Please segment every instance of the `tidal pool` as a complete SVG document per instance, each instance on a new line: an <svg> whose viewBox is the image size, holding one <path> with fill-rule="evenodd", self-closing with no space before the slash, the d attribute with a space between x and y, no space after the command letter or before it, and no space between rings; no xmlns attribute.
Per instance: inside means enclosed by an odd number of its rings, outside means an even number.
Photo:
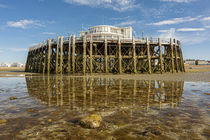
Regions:
<svg viewBox="0 0 210 140"><path fill-rule="evenodd" d="M74 77L66 75L35 76L15 77L4 77L0 78L0 139L92 139L105 139L109 140L113 139L210 139L210 82L186 82L180 81L126 80L107 78L79 77ZM100 127L95 129L90 129L82 127L79 122L83 117L91 114L97 114L101 116L103 120ZM15 100L10 100L11 96L17 97Z"/></svg>

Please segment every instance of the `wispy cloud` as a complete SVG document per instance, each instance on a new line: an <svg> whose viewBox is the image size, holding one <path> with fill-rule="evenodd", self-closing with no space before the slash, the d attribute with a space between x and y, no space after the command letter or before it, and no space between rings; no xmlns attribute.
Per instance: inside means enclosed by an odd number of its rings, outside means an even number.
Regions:
<svg viewBox="0 0 210 140"><path fill-rule="evenodd" d="M30 27L42 27L45 25L43 24L38 20L31 20L23 19L25 20L13 21L8 21L7 24L9 27L21 28L24 29Z"/></svg>
<svg viewBox="0 0 210 140"><path fill-rule="evenodd" d="M210 21L210 17L206 17L201 20L205 21Z"/></svg>
<svg viewBox="0 0 210 140"><path fill-rule="evenodd" d="M126 26L136 24L138 22L136 20L132 20L130 21L124 21L117 24L114 25L116 26Z"/></svg>
<svg viewBox="0 0 210 140"><path fill-rule="evenodd" d="M196 16L198 17L190 17L176 18L171 19L167 20L159 21L160 22L151 23L148 25L153 25L158 26L165 25L180 24L181 23L194 21L200 19L201 16Z"/></svg>
<svg viewBox="0 0 210 140"><path fill-rule="evenodd" d="M8 6L4 4L0 4L0 8L8 8Z"/></svg>
<svg viewBox="0 0 210 140"><path fill-rule="evenodd" d="M111 20L124 20L130 18L130 16L126 16L128 17L115 17L109 19Z"/></svg>
<svg viewBox="0 0 210 140"><path fill-rule="evenodd" d="M56 33L50 32L44 32L41 34L50 35L56 35Z"/></svg>
<svg viewBox="0 0 210 140"><path fill-rule="evenodd" d="M64 2L71 4L76 4L85 5L93 7L99 7L110 8L116 11L122 12L125 11L138 7L137 3L136 5L136 0L64 0Z"/></svg>
<svg viewBox="0 0 210 140"><path fill-rule="evenodd" d="M161 0L159 1L166 2L172 2L183 3L187 3L195 1L196 0Z"/></svg>
<svg viewBox="0 0 210 140"><path fill-rule="evenodd" d="M28 48L10 48L11 51L18 52L28 51Z"/></svg>
<svg viewBox="0 0 210 140"><path fill-rule="evenodd" d="M199 31L205 31L207 29L203 28L179 28L181 29L177 29L177 31L186 32Z"/></svg>

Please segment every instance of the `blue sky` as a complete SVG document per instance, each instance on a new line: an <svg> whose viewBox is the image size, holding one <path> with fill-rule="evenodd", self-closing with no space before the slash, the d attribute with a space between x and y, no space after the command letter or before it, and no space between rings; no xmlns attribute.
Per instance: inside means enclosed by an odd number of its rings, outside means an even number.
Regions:
<svg viewBox="0 0 210 140"><path fill-rule="evenodd" d="M120 26L132 26L134 30L134 35L138 36L142 36L142 31L144 31L144 36L151 36L154 38L160 37L164 38L168 38L172 37L181 40L183 50L184 58L203 59L210 60L210 0L0 0L0 62L20 62L24 63L26 60L28 48L34 44L49 38L56 38L57 34L65 36L69 34L78 34L82 29L86 29L92 26L97 25L104 24Z"/></svg>

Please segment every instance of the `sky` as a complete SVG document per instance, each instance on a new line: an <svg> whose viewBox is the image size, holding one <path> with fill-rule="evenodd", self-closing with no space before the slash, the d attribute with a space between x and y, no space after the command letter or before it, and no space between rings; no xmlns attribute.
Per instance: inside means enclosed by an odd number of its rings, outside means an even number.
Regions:
<svg viewBox="0 0 210 140"><path fill-rule="evenodd" d="M0 0L0 62L6 62L10 63L17 62L25 63L27 56L28 48L44 40L51 38L57 38L57 35L67 36L70 34L74 34L79 35L80 30L86 30L91 26L104 24L107 25L112 25L122 27L129 26L133 26L133 35L141 37L145 36L156 38L160 37L165 39L170 38L175 38L181 41L184 59L199 59L210 60L210 0Z"/></svg>

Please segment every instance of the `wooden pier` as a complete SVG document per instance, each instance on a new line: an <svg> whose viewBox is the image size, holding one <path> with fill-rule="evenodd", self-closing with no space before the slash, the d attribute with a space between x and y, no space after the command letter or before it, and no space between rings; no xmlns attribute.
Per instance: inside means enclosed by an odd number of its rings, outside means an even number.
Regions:
<svg viewBox="0 0 210 140"><path fill-rule="evenodd" d="M118 74L127 73L150 73L177 72L185 72L182 51L180 41L173 39L172 38L166 41L159 38L157 39L149 40L148 38L144 39L138 39L134 37L132 39L114 38L107 38L81 37L75 37L75 34L65 38L63 36L59 36L56 40L50 39L30 48L28 54L25 71L27 72L40 73L84 73L82 74L91 73L120 73Z"/></svg>

